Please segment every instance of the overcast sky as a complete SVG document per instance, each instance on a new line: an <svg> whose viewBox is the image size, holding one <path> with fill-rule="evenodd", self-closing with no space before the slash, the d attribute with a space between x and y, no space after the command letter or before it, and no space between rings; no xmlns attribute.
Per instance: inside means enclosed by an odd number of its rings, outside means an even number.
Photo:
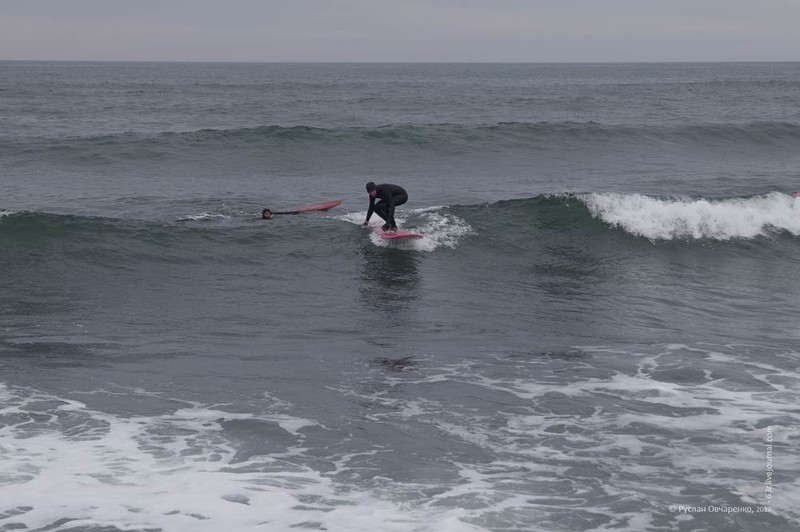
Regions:
<svg viewBox="0 0 800 532"><path fill-rule="evenodd" d="M256 0L0 0L0 60L266 61L561 62L632 61L792 61L800 59L800 0Z"/></svg>

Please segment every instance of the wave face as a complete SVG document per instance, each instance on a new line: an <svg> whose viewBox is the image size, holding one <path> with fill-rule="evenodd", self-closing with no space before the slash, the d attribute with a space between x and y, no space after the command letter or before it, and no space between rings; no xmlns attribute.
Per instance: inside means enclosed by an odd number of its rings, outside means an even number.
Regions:
<svg viewBox="0 0 800 532"><path fill-rule="evenodd" d="M526 199L500 201L487 206L491 217L487 222L493 232L499 233L526 229L531 223L539 230L557 230L559 238L566 240L618 230L629 237L643 238L652 241L681 241L686 242L710 240L716 241L753 240L763 237L767 239L781 235L800 237L800 198L775 192L758 196L727 198L675 198L650 196L638 194L603 193L548 194ZM480 208L474 206L463 208L479 214Z"/></svg>
<svg viewBox="0 0 800 532"><path fill-rule="evenodd" d="M751 197L717 198L656 197L639 194L596 193L545 194L531 198L506 200L484 204L460 205L398 211L398 221L426 235L430 242L440 242L427 251L442 247L455 247L470 236L485 234L489 237L521 231L536 232L555 231L559 238L570 240L584 235L619 231L630 237L643 238L651 241L748 240L786 235L792 237L800 237L800 198L775 192ZM364 211L353 211L343 215L332 211L299 223L290 235L267 231L257 218L258 210L247 205L220 204L215 207L195 207L195 214L175 215L172 221L153 221L26 212L0 211L1 240L7 244L33 246L46 242L105 241L121 250L130 248L131 244L167 248L176 244L204 246L210 242L222 245L234 245L255 236L290 242L303 237L319 242L327 240L328 234L319 232L321 227L337 220L359 225L363 221ZM375 243L387 244L379 239Z"/></svg>
<svg viewBox="0 0 800 532"><path fill-rule="evenodd" d="M47 286L53 278L72 277L76 271L93 271L99 278L78 276L79 285L113 283L116 275L139 275L153 285L168 285L180 269L215 268L240 270L244 280L259 275L264 267L298 281L332 260L347 270L353 266L352 257L384 252L420 253L454 269L468 263L480 275L509 282L511 287L535 271L556 285L571 286L576 278L591 284L594 272L614 262L641 264L638 274L657 284L663 262L687 255L703 261L717 261L732 254L747 264L743 271L752 271L766 260L775 260L787 267L800 253L800 198L774 193L743 198L670 198L614 193L551 194L490 203L398 210L397 219L401 226L423 234L423 238L397 243L387 242L361 226L366 211L356 210L279 217L267 223L258 219L258 209L246 204L202 202L191 209L184 202L173 208L173 220L146 220L4 211L0 217L0 245L4 251L0 261L9 279L17 278L26 286L39 280ZM626 276L615 275L611 286L625 286ZM377 257L391 270L392 257Z"/></svg>

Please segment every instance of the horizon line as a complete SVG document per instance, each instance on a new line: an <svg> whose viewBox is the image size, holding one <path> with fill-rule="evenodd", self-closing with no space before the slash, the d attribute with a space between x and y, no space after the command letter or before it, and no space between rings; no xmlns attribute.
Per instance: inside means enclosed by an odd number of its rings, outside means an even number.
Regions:
<svg viewBox="0 0 800 532"><path fill-rule="evenodd" d="M615 60L551 61L454 61L376 60L217 60L121 59L10 59L0 58L0 62L83 63L189 63L206 64L210 63L231 64L697 64L742 63L798 63L800 59L782 60L642 60Z"/></svg>

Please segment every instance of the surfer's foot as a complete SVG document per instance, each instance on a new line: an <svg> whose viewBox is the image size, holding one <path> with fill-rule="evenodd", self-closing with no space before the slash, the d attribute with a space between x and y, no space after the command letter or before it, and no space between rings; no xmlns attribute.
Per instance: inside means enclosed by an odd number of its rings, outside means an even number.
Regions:
<svg viewBox="0 0 800 532"><path fill-rule="evenodd" d="M383 231L386 231L391 229L391 225L388 223L387 223L383 225L382 228Z"/></svg>

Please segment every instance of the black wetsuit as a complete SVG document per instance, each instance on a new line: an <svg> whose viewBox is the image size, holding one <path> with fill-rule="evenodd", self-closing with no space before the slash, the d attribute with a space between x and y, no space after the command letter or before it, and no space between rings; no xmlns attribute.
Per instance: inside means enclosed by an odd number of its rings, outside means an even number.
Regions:
<svg viewBox="0 0 800 532"><path fill-rule="evenodd" d="M380 184L376 186L376 195L374 199L371 195L366 220L368 223L373 213L373 212L386 222L384 229L397 229L397 225L394 217L395 211L395 207L404 204L408 199L408 194L402 187L392 184ZM376 203L376 199L381 200Z"/></svg>

